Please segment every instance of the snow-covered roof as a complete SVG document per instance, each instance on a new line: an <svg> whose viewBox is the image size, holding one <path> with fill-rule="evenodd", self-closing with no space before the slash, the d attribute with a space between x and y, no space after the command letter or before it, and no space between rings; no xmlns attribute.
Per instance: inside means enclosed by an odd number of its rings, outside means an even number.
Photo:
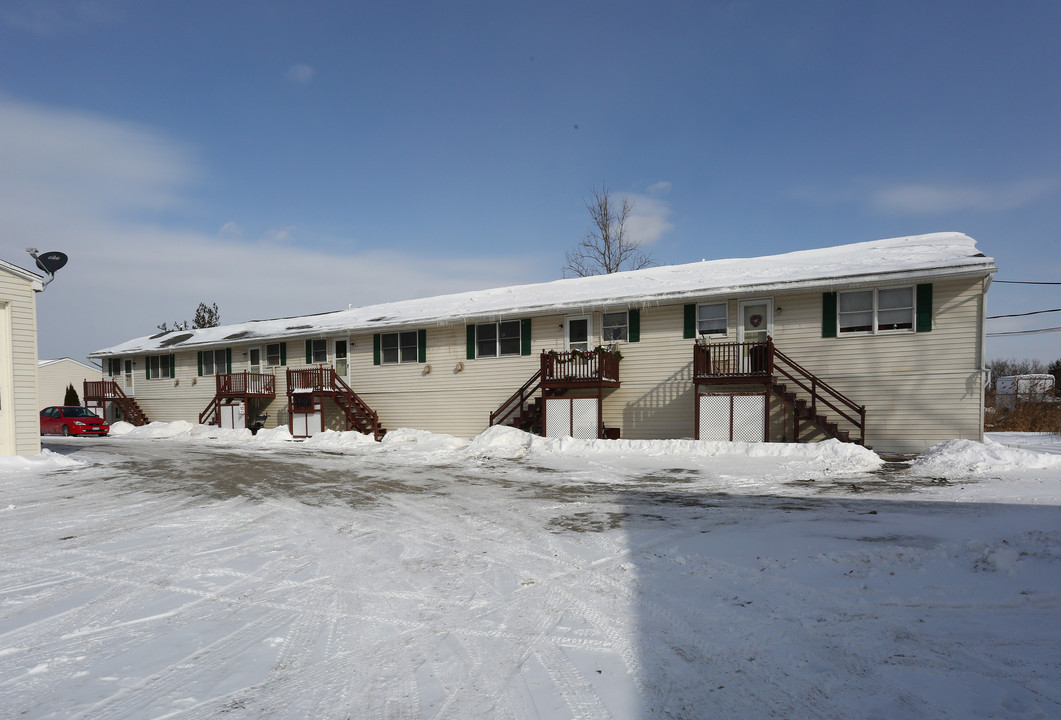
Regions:
<svg viewBox="0 0 1061 720"><path fill-rule="evenodd" d="M42 368L47 367L61 363L74 363L94 372L100 372L101 368L93 365L87 364L69 357L64 357L60 358L38 360L38 368Z"/></svg>
<svg viewBox="0 0 1061 720"><path fill-rule="evenodd" d="M973 239L961 233L950 232L903 237L760 257L716 260L656 267L619 273L484 290L379 304L306 316L253 321L210 328L162 333L138 338L90 353L92 358L197 347L220 346L240 342L317 336L342 332L371 332L421 326L616 307L641 307L688 300L801 290L832 289L858 284L975 274L990 274L996 270L993 259L980 254Z"/></svg>
<svg viewBox="0 0 1061 720"><path fill-rule="evenodd" d="M35 291L39 291L43 290L43 276L40 275L3 260L0 260L0 269L5 270L14 275L29 282Z"/></svg>

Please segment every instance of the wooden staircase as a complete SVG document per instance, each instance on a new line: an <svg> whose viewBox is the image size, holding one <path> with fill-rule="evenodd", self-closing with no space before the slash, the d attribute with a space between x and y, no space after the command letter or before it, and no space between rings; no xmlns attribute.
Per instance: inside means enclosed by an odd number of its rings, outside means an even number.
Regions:
<svg viewBox="0 0 1061 720"><path fill-rule="evenodd" d="M365 434L372 434L378 442L386 433L386 429L380 426L378 413L370 408L350 387L346 382L332 371L335 392L331 396L338 407L343 411L347 421L348 429L357 430Z"/></svg>
<svg viewBox="0 0 1061 720"><path fill-rule="evenodd" d="M211 400L205 410L199 414L199 424L204 425L220 425L220 412L219 410L221 398L215 395Z"/></svg>
<svg viewBox="0 0 1061 720"><path fill-rule="evenodd" d="M136 426L146 425L149 421L146 415L133 398L128 397L117 383L113 380L93 381L85 380L83 390L83 399L87 402L104 402L109 401L114 402L118 405L125 420Z"/></svg>
<svg viewBox="0 0 1061 720"><path fill-rule="evenodd" d="M317 368L287 370L287 384L289 396L296 391L309 392L315 395L331 397L335 403L344 414L346 420L347 430L356 430L365 434L372 434L377 441L388 432L380 425L378 413L370 408L332 368L322 366Z"/></svg>
<svg viewBox="0 0 1061 720"><path fill-rule="evenodd" d="M505 424L529 432L541 434L543 397L536 394L541 386L542 369L538 369L516 392L500 405L498 409L490 414L490 426Z"/></svg>
<svg viewBox="0 0 1061 720"><path fill-rule="evenodd" d="M865 445L865 406L856 405L852 400L804 368L775 347L770 342L772 359L769 386L772 391L793 408L793 441L799 442L801 421L811 423L829 437L842 441ZM824 413L822 406L831 410L839 418L847 423L844 427ZM788 382L780 382L779 376L785 378ZM791 390L788 383L794 386Z"/></svg>
<svg viewBox="0 0 1061 720"><path fill-rule="evenodd" d="M215 394L199 417L199 424L215 425L220 424L220 408L222 399L230 399L249 400L255 398L263 398L270 399L275 398L275 375L271 374L244 372L234 373L220 373L215 376Z"/></svg>

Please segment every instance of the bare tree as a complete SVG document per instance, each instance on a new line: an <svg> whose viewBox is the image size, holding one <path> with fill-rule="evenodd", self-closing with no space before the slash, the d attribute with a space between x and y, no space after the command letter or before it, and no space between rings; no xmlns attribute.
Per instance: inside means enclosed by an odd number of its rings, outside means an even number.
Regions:
<svg viewBox="0 0 1061 720"><path fill-rule="evenodd" d="M617 205L612 199L606 184L600 190L592 189L590 198L584 201L592 221L592 227L575 249L566 253L566 264L563 269L563 277L582 277L640 269L654 264L654 260L641 250L639 241L630 237L628 233L627 222L634 206L632 202L624 197Z"/></svg>

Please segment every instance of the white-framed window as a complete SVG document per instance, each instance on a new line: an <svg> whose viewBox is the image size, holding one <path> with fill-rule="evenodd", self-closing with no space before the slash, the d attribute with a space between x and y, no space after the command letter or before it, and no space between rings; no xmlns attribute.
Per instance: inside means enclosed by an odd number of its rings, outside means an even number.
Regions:
<svg viewBox="0 0 1061 720"><path fill-rule="evenodd" d="M283 365L283 354L281 348L281 343L266 344L265 358L267 366L277 367Z"/></svg>
<svg viewBox="0 0 1061 720"><path fill-rule="evenodd" d="M517 355L521 355L521 336L520 332L521 322L516 320L493 323L476 324L476 357L493 357Z"/></svg>
<svg viewBox="0 0 1061 720"><path fill-rule="evenodd" d="M120 358L109 358L107 362L108 376L113 377L118 376L122 374L122 362Z"/></svg>
<svg viewBox="0 0 1061 720"><path fill-rule="evenodd" d="M606 312L602 313L601 329L601 340L603 344L618 342L629 342L629 317L626 310L617 312Z"/></svg>
<svg viewBox="0 0 1061 720"><path fill-rule="evenodd" d="M417 330L380 334L381 364L417 363L419 354L418 337Z"/></svg>
<svg viewBox="0 0 1061 720"><path fill-rule="evenodd" d="M218 374L222 374L228 372L227 365L227 353L226 349L219 349L215 350L202 351L200 355L201 361L202 376L208 376Z"/></svg>
<svg viewBox="0 0 1061 720"><path fill-rule="evenodd" d="M715 337L726 337L728 333L728 308L726 302L719 303L701 304L697 306L697 332L698 336Z"/></svg>
<svg viewBox="0 0 1061 720"><path fill-rule="evenodd" d="M915 295L913 286L839 292L837 296L838 330L840 334L875 334L894 331L913 332L915 317Z"/></svg>
<svg viewBox="0 0 1061 720"><path fill-rule="evenodd" d="M155 355L147 357L148 369L148 375L150 379L171 378L170 355Z"/></svg>
<svg viewBox="0 0 1061 720"><path fill-rule="evenodd" d="M308 359L310 363L327 363L328 359L327 346L327 340L323 338L307 340L308 350Z"/></svg>

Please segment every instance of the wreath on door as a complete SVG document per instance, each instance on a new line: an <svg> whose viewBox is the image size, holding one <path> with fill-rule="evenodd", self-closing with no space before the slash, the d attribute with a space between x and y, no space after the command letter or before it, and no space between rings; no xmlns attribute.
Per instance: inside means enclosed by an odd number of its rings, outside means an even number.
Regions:
<svg viewBox="0 0 1061 720"><path fill-rule="evenodd" d="M757 328L762 324L763 316L759 314L755 314L750 317L749 321L753 328Z"/></svg>

